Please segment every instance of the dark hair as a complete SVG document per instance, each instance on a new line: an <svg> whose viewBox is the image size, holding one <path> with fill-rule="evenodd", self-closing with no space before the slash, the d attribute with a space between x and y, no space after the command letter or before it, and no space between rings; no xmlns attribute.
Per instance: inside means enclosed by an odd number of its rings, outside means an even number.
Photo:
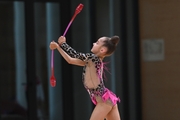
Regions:
<svg viewBox="0 0 180 120"><path fill-rule="evenodd" d="M114 37L109 38L111 37L106 37L106 40L105 38L103 46L107 47L108 51L107 49L106 55L108 55L108 56L112 54L115 50L118 43L120 39L119 36L112 36Z"/></svg>

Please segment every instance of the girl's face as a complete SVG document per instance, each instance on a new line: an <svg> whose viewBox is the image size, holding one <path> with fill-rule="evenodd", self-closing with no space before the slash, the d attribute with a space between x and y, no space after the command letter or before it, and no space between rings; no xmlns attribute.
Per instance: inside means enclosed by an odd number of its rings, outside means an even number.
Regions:
<svg viewBox="0 0 180 120"><path fill-rule="evenodd" d="M104 43L103 42L105 39L105 37L103 37L99 38L94 44L93 42L93 48L92 46L91 52L97 55L99 55L101 53L102 49Z"/></svg>

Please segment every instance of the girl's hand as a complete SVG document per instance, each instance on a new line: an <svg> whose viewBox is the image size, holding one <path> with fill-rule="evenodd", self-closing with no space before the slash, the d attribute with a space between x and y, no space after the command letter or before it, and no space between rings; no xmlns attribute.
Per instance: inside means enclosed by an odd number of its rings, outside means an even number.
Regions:
<svg viewBox="0 0 180 120"><path fill-rule="evenodd" d="M58 41L59 45L60 45L65 42L66 42L66 38L64 36L60 36L58 39Z"/></svg>
<svg viewBox="0 0 180 120"><path fill-rule="evenodd" d="M50 44L50 46L49 46L51 50L53 50L57 48L59 46L56 42L52 41Z"/></svg>

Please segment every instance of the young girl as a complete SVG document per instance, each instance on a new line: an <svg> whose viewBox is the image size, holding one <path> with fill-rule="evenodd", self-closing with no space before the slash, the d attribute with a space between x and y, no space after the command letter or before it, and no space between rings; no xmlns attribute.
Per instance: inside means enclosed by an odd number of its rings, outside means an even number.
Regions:
<svg viewBox="0 0 180 120"><path fill-rule="evenodd" d="M103 79L103 59L108 56L109 56L114 52L117 45L119 41L119 37L118 36L114 36L110 38L108 37L102 37L98 39L94 44L93 42L93 46L91 50L92 53L82 53L78 52L69 46L66 42L66 38L62 36L58 38L58 43L54 42L54 41L50 43L50 50L57 49L66 61L70 64L81 66L83 66L82 80L84 85L84 86L88 92L93 103L96 105L91 115L90 120L105 120L103 119L110 120L120 120L120 116L119 111L117 106L117 102L120 102L120 99L111 91L104 86Z"/></svg>

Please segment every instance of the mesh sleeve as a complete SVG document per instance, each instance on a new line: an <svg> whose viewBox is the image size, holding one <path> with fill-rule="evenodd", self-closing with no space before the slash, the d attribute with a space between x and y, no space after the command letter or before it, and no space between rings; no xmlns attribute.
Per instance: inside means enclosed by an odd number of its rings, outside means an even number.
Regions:
<svg viewBox="0 0 180 120"><path fill-rule="evenodd" d="M85 61L93 56L93 54L91 53L82 53L77 51L70 46L66 43L62 43L64 44L60 44L62 45L60 46L67 54L73 58L77 58L83 61Z"/></svg>

